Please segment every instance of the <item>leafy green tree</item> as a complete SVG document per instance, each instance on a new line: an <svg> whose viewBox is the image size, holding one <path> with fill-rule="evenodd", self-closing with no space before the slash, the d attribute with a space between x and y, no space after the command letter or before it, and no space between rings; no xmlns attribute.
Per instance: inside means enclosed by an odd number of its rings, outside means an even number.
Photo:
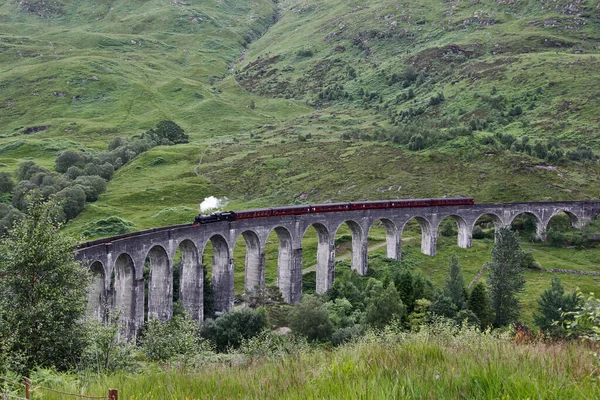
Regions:
<svg viewBox="0 0 600 400"><path fill-rule="evenodd" d="M0 194L7 193L11 193L13 190L15 185L13 180L11 174L6 172L0 172Z"/></svg>
<svg viewBox="0 0 600 400"><path fill-rule="evenodd" d="M204 341L200 335L200 326L198 322L193 320L186 314L175 316L167 321L161 321L157 319L150 319L144 326L143 336L140 339L140 348L148 358L154 361L167 361L182 356L187 357L192 356L201 352L210 350L210 346Z"/></svg>
<svg viewBox="0 0 600 400"><path fill-rule="evenodd" d="M431 305L429 309L431 313L436 315L441 316L448 318L453 318L457 315L458 310L456 306L450 297L441 293L436 296L435 301Z"/></svg>
<svg viewBox="0 0 600 400"><path fill-rule="evenodd" d="M74 260L73 246L76 242L59 231L59 219L60 209L54 200L44 203L37 200L30 200L27 215L14 226L0 241L0 322L0 353L8 354L10 367L19 372L26 373L37 367L55 367L62 370L74 367L85 343L85 331L82 319L86 312L87 302L86 292L91 279L90 271Z"/></svg>
<svg viewBox="0 0 600 400"><path fill-rule="evenodd" d="M215 320L206 320L203 325L201 331L202 337L211 341L215 344L217 350L223 352L230 348L239 348L244 339L249 339L258 335L268 327L268 317L266 311L262 309L255 310L248 308L231 311L223 314Z"/></svg>
<svg viewBox="0 0 600 400"><path fill-rule="evenodd" d="M495 243L492 250L492 261L489 265L489 275L487 280L490 297L490 302L494 317L493 324L496 327L506 326L512 322L516 321L520 314L521 308L520 302L517 295L524 290L525 280L522 274L522 269L520 265L523 257L523 253L520 246L518 233L514 232L508 227L502 227L496 231L495 239Z"/></svg>
<svg viewBox="0 0 600 400"><path fill-rule="evenodd" d="M73 166L82 167L84 162L82 155L78 152L69 150L61 152L56 158L54 168L58 172L63 173L67 171L69 167Z"/></svg>
<svg viewBox="0 0 600 400"><path fill-rule="evenodd" d="M92 202L97 200L100 194L105 193L107 183L102 177L95 175L91 176L80 176L75 179L73 183L75 185L80 185L84 192L86 197L86 201Z"/></svg>
<svg viewBox="0 0 600 400"><path fill-rule="evenodd" d="M543 332L552 337L566 337L565 322L573 320L570 312L577 310L581 305L576 292L569 294L564 294L564 289L558 277L553 277L551 287L542 293L538 302L537 312L533 315L535 325L539 327Z"/></svg>
<svg viewBox="0 0 600 400"><path fill-rule="evenodd" d="M158 123L155 128L148 131L145 134L157 143L163 145L171 145L185 143L189 143L189 137L181 127L174 122L169 120L163 120Z"/></svg>
<svg viewBox="0 0 600 400"><path fill-rule="evenodd" d="M56 200L59 201L62 206L64 214L68 220L75 218L83 209L85 205L86 197L84 189L79 185L69 187L65 188L56 194Z"/></svg>
<svg viewBox="0 0 600 400"><path fill-rule="evenodd" d="M318 297L314 295L305 295L300 302L290 311L289 320L290 326L293 332L306 337L310 342L323 342L329 340L333 330L333 326L329 318L329 314L322 300Z"/></svg>
<svg viewBox="0 0 600 400"><path fill-rule="evenodd" d="M444 289L444 294L450 298L457 308L459 310L463 308L465 301L465 294L464 281L462 272L457 255L453 253L450 258L450 262L449 269Z"/></svg>
<svg viewBox="0 0 600 400"><path fill-rule="evenodd" d="M387 288L375 296L369 299L366 311L365 321L368 325L377 328L383 328L395 319L399 321L406 315L406 307L403 303L397 290L393 283L390 283Z"/></svg>
<svg viewBox="0 0 600 400"><path fill-rule="evenodd" d="M488 329L486 328L492 324L492 313L488 293L485 284L480 281L473 287L467 303L468 309L472 311L476 315L480 322L481 329Z"/></svg>

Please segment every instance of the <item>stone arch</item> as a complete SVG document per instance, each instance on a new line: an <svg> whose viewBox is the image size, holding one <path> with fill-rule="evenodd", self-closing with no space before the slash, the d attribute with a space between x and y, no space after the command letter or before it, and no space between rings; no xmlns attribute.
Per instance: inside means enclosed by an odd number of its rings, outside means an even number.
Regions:
<svg viewBox="0 0 600 400"><path fill-rule="evenodd" d="M317 249L316 272L316 292L321 294L326 292L330 288L333 283L335 272L335 250L334 241L327 227L320 223L314 223L314 224L307 226L303 233L303 239L310 227L314 228L317 233Z"/></svg>
<svg viewBox="0 0 600 400"><path fill-rule="evenodd" d="M436 235L442 223L446 218L450 218L456 222L458 229L458 236L457 241L458 247L463 248L468 248L472 247L472 228L467 223L464 218L459 215L451 214L443 217L438 223L435 229Z"/></svg>
<svg viewBox="0 0 600 400"><path fill-rule="evenodd" d="M473 236L473 232L479 220L484 217L488 217L491 219L494 226L494 230L496 230L496 231L500 228L505 225L500 216L492 212L487 212L479 215L475 218L472 224L470 230L471 234L471 238Z"/></svg>
<svg viewBox="0 0 600 400"><path fill-rule="evenodd" d="M90 270L93 278L88 294L88 309L91 316L97 320L101 321L105 320L108 309L106 285L106 280L104 266L100 261L95 261L90 266Z"/></svg>
<svg viewBox="0 0 600 400"><path fill-rule="evenodd" d="M148 282L148 319L157 319L165 321L171 318L172 314L173 278L171 262L166 251L162 246L156 245L150 249L146 257L149 261L150 265L150 270Z"/></svg>
<svg viewBox="0 0 600 400"><path fill-rule="evenodd" d="M352 220L346 220L339 225L335 230L336 234L340 227L345 223L350 229L352 237L352 261L351 265L352 269L357 271L360 275L364 275L367 273L368 265L367 259L368 245L366 234L358 223Z"/></svg>
<svg viewBox="0 0 600 400"><path fill-rule="evenodd" d="M377 221L381 221L385 228L386 232L386 256L393 259L397 260L401 260L401 236L399 232L395 223L390 220L385 218L381 218L373 222L369 227L369 231L374 226Z"/></svg>
<svg viewBox="0 0 600 400"><path fill-rule="evenodd" d="M436 232L433 228L431 222L426 218L422 216L413 216L403 224L401 231L401 235L403 233L406 226L410 221L414 219L420 225L421 231L421 253L431 256L435 256L436 252Z"/></svg>
<svg viewBox="0 0 600 400"><path fill-rule="evenodd" d="M530 215L534 217L536 222L536 234L537 238L541 240L545 240L546 236L545 230L546 226L543 221L541 217L534 212L530 211L523 211L516 214L510 217L507 225L512 225L516 218L523 215Z"/></svg>
<svg viewBox="0 0 600 400"><path fill-rule="evenodd" d="M229 242L222 236L217 234L210 237L206 243L211 242L214 250L212 262L212 281L215 304L215 310L221 312L230 310L233 306L234 287L233 264L233 260L231 255ZM203 264L204 262L204 251L203 253Z"/></svg>
<svg viewBox="0 0 600 400"><path fill-rule="evenodd" d="M576 214L567 210L555 210L547 219L544 224L544 231L547 231L549 225L552 218L562 213L566 214L568 217L572 228L576 228L578 229L582 227L581 220Z"/></svg>
<svg viewBox="0 0 600 400"><path fill-rule="evenodd" d="M180 294L180 299L186 309L189 313L192 319L202 321L203 319L203 286L204 280L202 264L200 260L199 252L195 244L190 239L185 239L179 244L178 248L181 252Z"/></svg>
<svg viewBox="0 0 600 400"><path fill-rule="evenodd" d="M120 314L121 329L120 331L121 335L129 339L135 337L138 327L138 323L143 320L143 311L140 317L139 313L138 298L140 294L137 292L136 267L132 258L129 254L123 253L116 258L115 267L114 302L115 308ZM143 292L140 297L143 299Z"/></svg>
<svg viewBox="0 0 600 400"><path fill-rule="evenodd" d="M257 287L265 287L265 267L266 263L265 254L265 250L257 233L251 230L248 230L241 233L246 247L245 258L244 281L244 289L246 292L250 292Z"/></svg>
<svg viewBox="0 0 600 400"><path fill-rule="evenodd" d="M278 263L277 276L278 286L282 294L285 301L290 304L296 303L301 298L301 282L302 278L301 253L301 248L297 255L293 247L293 237L290 231L286 228L280 226L273 229L276 233L279 240L278 255ZM298 255L300 259L299 265L296 261Z"/></svg>

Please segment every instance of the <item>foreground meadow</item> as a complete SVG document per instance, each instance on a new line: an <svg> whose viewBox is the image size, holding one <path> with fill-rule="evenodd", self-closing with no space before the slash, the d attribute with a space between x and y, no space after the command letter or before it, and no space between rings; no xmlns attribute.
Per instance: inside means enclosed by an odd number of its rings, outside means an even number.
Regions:
<svg viewBox="0 0 600 400"><path fill-rule="evenodd" d="M137 373L116 373L111 375L61 376L52 380L54 388L94 395L106 393L108 388L118 388L120 399L314 399L388 399L392 398L415 399L465 398L474 399L591 399L600 397L600 384L598 378L598 359L592 356L593 346L588 342L548 342L484 333L468 328L457 331L449 325L439 324L422 329L419 333L406 333L391 327L381 332L371 332L355 342L335 348L312 347L283 337L266 336L248 343L238 352L222 358L210 353L166 365L144 364ZM59 395L44 392L43 399L60 399Z"/></svg>

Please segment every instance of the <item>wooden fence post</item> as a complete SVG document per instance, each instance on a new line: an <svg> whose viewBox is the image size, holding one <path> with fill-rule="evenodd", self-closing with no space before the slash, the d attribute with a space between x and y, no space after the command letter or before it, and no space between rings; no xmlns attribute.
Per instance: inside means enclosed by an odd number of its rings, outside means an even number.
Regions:
<svg viewBox="0 0 600 400"><path fill-rule="evenodd" d="M25 380L25 398L28 400L30 400L30 385L29 380L27 377Z"/></svg>
<svg viewBox="0 0 600 400"><path fill-rule="evenodd" d="M110 400L118 400L118 390L116 389L109 389L109 393L108 398Z"/></svg>

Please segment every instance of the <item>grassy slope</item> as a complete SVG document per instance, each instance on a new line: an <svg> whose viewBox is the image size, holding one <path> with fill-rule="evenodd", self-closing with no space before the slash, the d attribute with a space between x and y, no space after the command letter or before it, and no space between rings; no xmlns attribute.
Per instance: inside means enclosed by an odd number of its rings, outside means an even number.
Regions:
<svg viewBox="0 0 600 400"><path fill-rule="evenodd" d="M191 135L191 144L151 149L117 172L106 193L66 227L68 232L79 235L89 222L115 215L131 221L140 229L189 221L201 199L211 195L230 197L230 209L309 202L463 195L474 196L477 201L504 201L597 198L600 176L599 164L571 163L549 170L543 160L480 144L480 138L497 131L540 138L558 137L568 149L581 142L599 149L597 92L598 8L593 2L466 2L312 1L296 0L278 3L279 21L269 30L277 7L272 1L189 1L185 3L154 1L61 1L49 8L35 5L28 11L9 1L0 6L0 170L12 171L18 163L28 158L50 168L57 152L70 148L103 149L112 137L138 135L165 117L176 121ZM427 112L413 122L426 126L443 119L461 125L476 117L493 120L488 131L453 139L426 150L411 153L404 146L372 142L340 141L341 134L353 131L367 132L393 127L390 115L423 105ZM396 95L408 92L400 82L389 85L392 74L401 74L410 63L427 78L414 86L415 99L395 104ZM505 111L516 104L526 109L524 116L503 119L476 95L489 95L494 89L505 98ZM465 276L474 275L489 253L478 244L464 253ZM337 82L354 98L319 101L318 92ZM423 267L441 284L443 257L423 258ZM305 266L310 266L316 250L315 235L306 235ZM268 250L268 278L275 280L276 237ZM241 287L244 245L236 247L237 288ZM381 94L382 100L364 104L356 93L360 89ZM436 107L426 107L430 95L443 90L447 101ZM536 297L550 278L531 279L531 298ZM580 268L598 270L597 259L590 255ZM570 280L590 289L596 281L570 276ZM552 258L552 251L540 248L539 262ZM47 126L42 132L24 134L25 128ZM298 142L298 134L313 136L307 142ZM151 166L158 156L168 163ZM357 77L350 77L347 68L354 68ZM311 56L298 55L310 49Z"/></svg>

